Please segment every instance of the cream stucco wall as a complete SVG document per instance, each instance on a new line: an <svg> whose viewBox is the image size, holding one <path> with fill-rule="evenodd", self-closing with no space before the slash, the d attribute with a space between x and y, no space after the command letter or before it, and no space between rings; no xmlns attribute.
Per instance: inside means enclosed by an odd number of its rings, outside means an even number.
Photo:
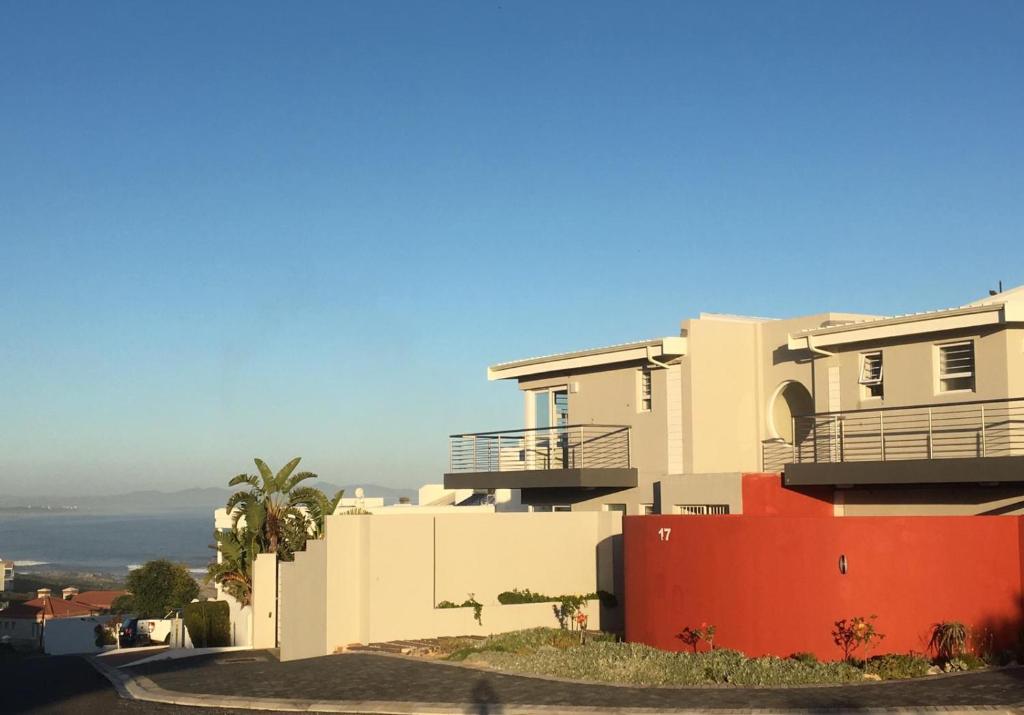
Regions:
<svg viewBox="0 0 1024 715"><path fill-rule="evenodd" d="M434 520L435 568L435 600L463 601L468 593L474 592L479 602L495 604L498 593L515 588L526 588L551 595L581 592L580 588L590 584L590 590L613 590L610 565L602 574L597 567L595 546L621 531L621 515L609 513L558 513L469 516ZM530 534L527 543L519 539Z"/></svg>
<svg viewBox="0 0 1024 715"><path fill-rule="evenodd" d="M279 563L280 587L278 605L280 636L280 655L282 660L291 660L322 655L327 652L327 602L325 597L329 572L327 566L327 543L322 540L312 540L307 543L305 551L296 553L294 561Z"/></svg>
<svg viewBox="0 0 1024 715"><path fill-rule="evenodd" d="M711 317L685 321L682 326L688 340L688 353L682 362L682 393L684 446L683 473L735 471L757 471L760 457L757 427L757 328L760 322L755 320Z"/></svg>
<svg viewBox="0 0 1024 715"><path fill-rule="evenodd" d="M1009 396L1024 397L1024 328L1012 328L1005 331L1008 375L1007 380L1007 390Z"/></svg>
<svg viewBox="0 0 1024 715"><path fill-rule="evenodd" d="M540 625L556 625L550 605L502 606L496 602L497 593L519 587L553 595L589 593L600 589L615 592L617 561L615 546L621 532L621 515L610 513L581 513L560 514L410 515L388 518L375 515L328 517L325 540L309 544L313 551L298 555L293 563L281 565L281 657L291 659L325 654L355 643L466 634L486 634ZM473 620L471 608L439 609L435 605L444 599L461 603L471 592L483 606L482 626ZM600 608L596 602L590 607L591 626L602 626Z"/></svg>
<svg viewBox="0 0 1024 715"><path fill-rule="evenodd" d="M277 610L277 560L275 554L259 554L253 565L252 626L252 647L257 648L273 648L276 644Z"/></svg>

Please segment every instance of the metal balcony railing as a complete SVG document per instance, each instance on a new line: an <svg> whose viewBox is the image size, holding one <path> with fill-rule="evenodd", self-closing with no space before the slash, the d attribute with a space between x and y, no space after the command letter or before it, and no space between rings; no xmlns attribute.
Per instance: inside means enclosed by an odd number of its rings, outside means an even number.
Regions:
<svg viewBox="0 0 1024 715"><path fill-rule="evenodd" d="M786 463L831 463L986 457L1024 455L1024 398L1001 399L823 413L793 418L794 444L772 439L762 443L763 466L766 471L778 471Z"/></svg>
<svg viewBox="0 0 1024 715"><path fill-rule="evenodd" d="M630 468L630 430L629 426L589 424L451 435L449 439L449 472L499 472L537 470L595 468Z"/></svg>

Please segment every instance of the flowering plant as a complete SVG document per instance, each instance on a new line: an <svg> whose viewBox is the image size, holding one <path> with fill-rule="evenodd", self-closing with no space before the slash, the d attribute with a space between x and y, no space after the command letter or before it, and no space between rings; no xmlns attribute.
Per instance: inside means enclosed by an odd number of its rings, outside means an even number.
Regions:
<svg viewBox="0 0 1024 715"><path fill-rule="evenodd" d="M831 634L835 644L843 650L844 660L849 661L853 652L862 647L867 651L876 642L884 639L884 635L876 631L874 626L875 614L866 618L858 616L848 619L842 619L834 622L834 628Z"/></svg>
<svg viewBox="0 0 1024 715"><path fill-rule="evenodd" d="M697 653L698 644L702 641L708 642L709 650L714 650L714 643L713 643L716 627L705 622L703 622L699 628L693 628L687 625L676 637L688 645L692 647L694 653Z"/></svg>

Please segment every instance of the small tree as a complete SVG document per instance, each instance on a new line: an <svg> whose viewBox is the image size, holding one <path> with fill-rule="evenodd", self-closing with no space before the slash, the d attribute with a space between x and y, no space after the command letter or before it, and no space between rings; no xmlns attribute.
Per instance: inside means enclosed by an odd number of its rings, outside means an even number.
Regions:
<svg viewBox="0 0 1024 715"><path fill-rule="evenodd" d="M141 567L130 572L126 582L130 595L116 600L113 609L122 613L130 611L142 617L153 618L160 618L172 610L182 608L199 595L199 585L184 566L161 559L148 562Z"/></svg>

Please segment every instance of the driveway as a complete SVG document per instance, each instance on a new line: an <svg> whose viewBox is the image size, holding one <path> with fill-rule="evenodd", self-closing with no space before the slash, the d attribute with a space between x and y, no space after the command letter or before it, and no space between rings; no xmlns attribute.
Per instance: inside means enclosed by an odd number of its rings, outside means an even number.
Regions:
<svg viewBox="0 0 1024 715"><path fill-rule="evenodd" d="M574 683L516 676L434 662L376 654L345 654L281 663L265 651L251 651L145 664L127 669L132 673L145 675L162 689L205 694L281 699L446 703L459 704L463 710L500 713L502 706L578 706L596 708L735 709L865 709L888 708L915 709L938 706L950 708L1016 708L1024 703L1024 669L1020 668L924 678L919 680L838 686L777 689L733 688L643 688Z"/></svg>

